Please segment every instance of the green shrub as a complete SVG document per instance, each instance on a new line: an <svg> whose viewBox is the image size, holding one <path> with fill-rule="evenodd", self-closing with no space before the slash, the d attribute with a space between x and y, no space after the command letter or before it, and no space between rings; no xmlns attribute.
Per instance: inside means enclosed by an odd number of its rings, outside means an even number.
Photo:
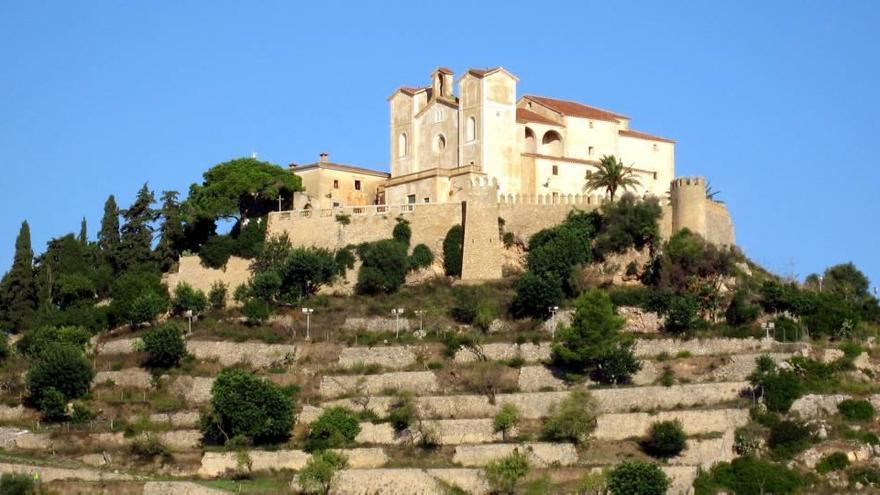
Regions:
<svg viewBox="0 0 880 495"><path fill-rule="evenodd" d="M754 388L762 394L767 410L774 412L786 412L791 406L804 392L804 386L800 377L792 371L787 370L781 371L777 370L774 361L767 356L761 356L756 360L758 365L757 370L749 377Z"/></svg>
<svg viewBox="0 0 880 495"><path fill-rule="evenodd" d="M392 231L392 239L402 244L407 247L409 246L412 234L411 228L408 221L402 218L398 218L396 223Z"/></svg>
<svg viewBox="0 0 880 495"><path fill-rule="evenodd" d="M868 421L874 418L875 414L875 410L872 404L866 400L847 399L838 404L838 410L841 415L848 420L853 421Z"/></svg>
<svg viewBox="0 0 880 495"><path fill-rule="evenodd" d="M608 477L608 490L613 495L664 495L669 485L669 480L663 471L656 465L640 461L627 461L613 468Z"/></svg>
<svg viewBox="0 0 880 495"><path fill-rule="evenodd" d="M686 437L681 423L677 420L673 421L663 421L652 424L648 436L641 444L647 453L655 457L662 458L669 458L677 455L686 447Z"/></svg>
<svg viewBox="0 0 880 495"><path fill-rule="evenodd" d="M477 342L474 336L466 334L458 334L450 332L446 332L444 339L444 355L449 358L454 358L455 355L461 348L474 346Z"/></svg>
<svg viewBox="0 0 880 495"><path fill-rule="evenodd" d="M361 430L357 417L347 409L340 407L329 407L310 426L305 448L309 452L334 448L341 448L349 446Z"/></svg>
<svg viewBox="0 0 880 495"><path fill-rule="evenodd" d="M669 300L667 309L664 314L666 321L665 326L666 330L675 333L684 333L693 329L697 322L697 314L699 310L699 302L695 296L687 293L683 293L674 296Z"/></svg>
<svg viewBox="0 0 880 495"><path fill-rule="evenodd" d="M209 238L201 247L199 251L199 256L202 262L206 267L213 268L221 268L225 266L236 247L235 242L230 236L224 235L217 235Z"/></svg>
<svg viewBox="0 0 880 495"><path fill-rule="evenodd" d="M339 250L335 253L334 259L337 266L337 273L341 275L344 274L347 269L352 269L356 261L356 258L351 248L347 247Z"/></svg>
<svg viewBox="0 0 880 495"><path fill-rule="evenodd" d="M775 340L783 342L796 342L801 340L804 335L803 327L797 322L784 316L779 316L774 321L774 332L773 330Z"/></svg>
<svg viewBox="0 0 880 495"><path fill-rule="evenodd" d="M789 420L784 420L771 427L768 442L768 446L775 457L788 460L809 447L812 441L812 433L809 427L801 423Z"/></svg>
<svg viewBox="0 0 880 495"><path fill-rule="evenodd" d="M595 402L588 392L580 389L575 389L564 399L557 403L551 404L544 426L543 433L547 439L558 442L569 441L579 443L586 441L588 434L595 426L595 421L598 414L598 408Z"/></svg>
<svg viewBox="0 0 880 495"><path fill-rule="evenodd" d="M413 401L413 394L410 392L400 392L390 406L389 411L388 419L396 431L400 432L408 428L416 418L416 410Z"/></svg>
<svg viewBox="0 0 880 495"><path fill-rule="evenodd" d="M872 487L876 487L880 486L880 468L865 466L859 466L851 469L848 473L848 478L851 484L860 483L864 486Z"/></svg>
<svg viewBox="0 0 880 495"><path fill-rule="evenodd" d="M298 473L297 478L299 484L305 493L312 493L324 495L329 493L334 474L339 470L344 468L347 464L346 458L341 454L331 451L320 451L313 454L309 459L305 467Z"/></svg>
<svg viewBox="0 0 880 495"><path fill-rule="evenodd" d="M3 473L0 477L0 495L30 495L36 493L35 480L30 474L24 473Z"/></svg>
<svg viewBox="0 0 880 495"><path fill-rule="evenodd" d="M68 326L60 327L41 327L24 333L16 344L16 346L21 353L29 357L34 357L39 355L49 345L54 343L70 345L79 349L84 350L92 335L89 331L82 327Z"/></svg>
<svg viewBox="0 0 880 495"><path fill-rule="evenodd" d="M443 255L444 267L446 275L457 277L461 276L462 264L463 234L464 236L462 225L455 225L450 228L445 237L443 243Z"/></svg>
<svg viewBox="0 0 880 495"><path fill-rule="evenodd" d="M424 244L418 244L413 249L412 253L409 258L409 269L418 269L430 266L434 260L434 256L429 247Z"/></svg>
<svg viewBox="0 0 880 495"><path fill-rule="evenodd" d="M211 308L215 310L220 310L225 308L228 289L226 284L220 281L215 281L212 285L208 294L208 298Z"/></svg>
<svg viewBox="0 0 880 495"><path fill-rule="evenodd" d="M454 301L450 313L455 321L465 324L471 324L483 330L487 330L493 320L499 317L500 313L499 305L488 289L484 286L461 285L453 287L452 294Z"/></svg>
<svg viewBox="0 0 880 495"><path fill-rule="evenodd" d="M519 421L520 415L518 408L510 403L505 403L494 417L493 422L493 427L496 432L501 432L505 435L516 426Z"/></svg>
<svg viewBox="0 0 880 495"><path fill-rule="evenodd" d="M824 455L816 465L816 470L821 474L825 474L833 471L837 471L845 469L849 466L849 460L846 454L842 452L835 452Z"/></svg>
<svg viewBox="0 0 880 495"><path fill-rule="evenodd" d="M575 373L582 374L589 374L592 379L602 383L626 383L631 375L640 369L640 364L632 354L629 343L622 338L619 332L625 322L624 318L616 315L610 297L603 291L595 289L583 293L575 303L575 312L571 326L562 328L558 333L557 341L553 346L553 359L556 364Z"/></svg>
<svg viewBox="0 0 880 495"><path fill-rule="evenodd" d="M317 248L295 248L290 251L280 270L280 291L285 300L294 301L313 295L324 285L331 283L340 271L339 263L335 255L329 250Z"/></svg>
<svg viewBox="0 0 880 495"><path fill-rule="evenodd" d="M67 412L67 402L63 394L52 386L42 391L39 406L41 414L44 420L49 421L60 421L66 418Z"/></svg>
<svg viewBox="0 0 880 495"><path fill-rule="evenodd" d="M146 354L145 366L149 368L158 369L168 369L178 365L180 361L186 354L186 345L184 340L183 333L178 325L174 323L167 323L146 332L143 338L144 350Z"/></svg>
<svg viewBox="0 0 880 495"><path fill-rule="evenodd" d="M268 303L276 300L280 294L282 282L281 277L277 272L271 271L255 273L249 283L249 292L252 297Z"/></svg>
<svg viewBox="0 0 880 495"><path fill-rule="evenodd" d="M271 313L271 309L269 305L266 301L259 299L253 298L246 301L242 309L242 312L250 324L260 324L268 320Z"/></svg>
<svg viewBox="0 0 880 495"><path fill-rule="evenodd" d="M63 395L66 400L78 398L88 392L94 373L92 366L81 350L68 344L50 343L35 359L27 375L27 383L32 398L36 404L40 404L44 392L50 388L54 388Z"/></svg>
<svg viewBox="0 0 880 495"><path fill-rule="evenodd" d="M134 439L130 446L130 451L133 456L143 461L150 461L158 457L171 457L170 449L154 434L147 434Z"/></svg>
<svg viewBox="0 0 880 495"><path fill-rule="evenodd" d="M205 311L208 306L208 297L200 290L195 289L188 284L184 282L175 287L174 296L172 302L172 308L176 314L183 315L186 311L190 311L194 314L199 314Z"/></svg>
<svg viewBox="0 0 880 495"><path fill-rule="evenodd" d="M490 462L485 468L485 473L489 486L493 493L513 495L520 480L528 474L530 468L527 456L515 449L509 456Z"/></svg>
<svg viewBox="0 0 880 495"><path fill-rule="evenodd" d="M751 324L756 320L760 312L760 307L751 303L747 293L743 290L737 290L725 312L725 318L728 324L732 326L738 326Z"/></svg>
<svg viewBox="0 0 880 495"><path fill-rule="evenodd" d="M601 208L601 216L594 243L597 257L604 257L612 253L622 253L631 247L640 250L647 246L652 246L659 237L658 220L661 214L661 208L657 199L651 198L640 200L630 193L625 193L616 201L603 204Z"/></svg>
<svg viewBox="0 0 880 495"><path fill-rule="evenodd" d="M367 294L393 293L404 283L407 267L407 248L403 243L392 240L383 240L371 243L359 245L359 256L362 262L358 275L357 288L358 293Z"/></svg>
<svg viewBox="0 0 880 495"><path fill-rule="evenodd" d="M293 400L279 387L272 382L245 371L234 369L224 369L217 376L212 387L211 394L210 409L203 413L201 421L202 430L208 441L222 443L239 436L251 440L256 444L285 440L289 436L293 423Z"/></svg>
<svg viewBox="0 0 880 495"><path fill-rule="evenodd" d="M561 304L565 296L560 279L553 273L540 275L527 270L519 279L516 284L516 295L511 305L511 313L518 318L547 318L549 314L549 308Z"/></svg>
<svg viewBox="0 0 880 495"><path fill-rule="evenodd" d="M84 424L93 420L98 415L90 409L85 403L77 401L73 403L72 412L70 419L71 422L75 424Z"/></svg>
<svg viewBox="0 0 880 495"><path fill-rule="evenodd" d="M766 494L783 495L798 493L803 484L801 475L783 466L750 456L735 459L730 463L724 462L718 463L707 473L703 473L697 480L694 485L697 495L706 495L713 494L719 491L725 491L739 495L762 495Z"/></svg>
<svg viewBox="0 0 880 495"><path fill-rule="evenodd" d="M502 241L505 248L509 248L513 246L516 242L516 238L514 234L511 232L505 232L502 236Z"/></svg>
<svg viewBox="0 0 880 495"><path fill-rule="evenodd" d="M251 218L245 226L236 225L231 233L234 239L232 253L240 257L250 259L257 257L262 251L266 236L267 220L266 216L265 217Z"/></svg>
<svg viewBox="0 0 880 495"><path fill-rule="evenodd" d="M168 309L168 296L167 289L162 282L162 274L157 271L140 269L125 272L117 277L113 282L111 291L112 301L109 308L110 318L113 324L129 323L134 324L152 321L158 315Z"/></svg>

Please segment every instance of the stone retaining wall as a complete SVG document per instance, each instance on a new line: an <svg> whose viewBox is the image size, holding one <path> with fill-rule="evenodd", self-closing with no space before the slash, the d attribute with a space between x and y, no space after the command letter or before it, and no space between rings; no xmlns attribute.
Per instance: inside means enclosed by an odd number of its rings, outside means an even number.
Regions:
<svg viewBox="0 0 880 495"><path fill-rule="evenodd" d="M509 360L515 358L520 358L527 362L537 362L546 361L551 358L551 343L543 342L539 344L526 343L522 344L494 343L480 345L475 349L468 347L463 347L456 352L454 360L459 363L475 362L484 358L488 360L496 361Z"/></svg>
<svg viewBox="0 0 880 495"><path fill-rule="evenodd" d="M420 394L431 393L439 391L439 386L436 376L431 371L422 371L418 372L397 372L373 375L323 376L318 390L322 396L330 398L346 395L374 395L382 393L389 389L411 391Z"/></svg>
<svg viewBox="0 0 880 495"><path fill-rule="evenodd" d="M474 445L460 445L455 448L452 462L467 467L483 467L491 462L508 456L517 450L527 455L532 467L542 468L574 465L578 460L578 454L574 445L565 443L528 443L524 444L496 444Z"/></svg>
<svg viewBox="0 0 880 495"><path fill-rule="evenodd" d="M108 382L112 382L115 386L123 388L128 388L147 389L152 388L152 375L143 369L137 368L116 371L101 371L96 373L92 383L93 386L101 386Z"/></svg>
<svg viewBox="0 0 880 495"><path fill-rule="evenodd" d="M456 487L471 495L484 495L490 491L482 470L475 469L428 469L400 468L398 469L347 469L339 472L334 479L334 495L410 495L414 494L425 495L448 495L450 486ZM293 487L297 489L294 480Z"/></svg>
<svg viewBox="0 0 880 495"><path fill-rule="evenodd" d="M544 366L524 366L520 368L518 380L518 385L521 392L534 392L552 390L564 390L566 386L564 381L554 376L548 368Z"/></svg>
<svg viewBox="0 0 880 495"><path fill-rule="evenodd" d="M211 400L211 390L214 381L214 377L196 377L183 375L175 377L170 381L169 390L172 394L182 396L188 404L195 405L205 404Z"/></svg>
<svg viewBox="0 0 880 495"><path fill-rule="evenodd" d="M411 327L411 321L406 318L400 318L398 323L395 318L371 317L373 318L353 318L349 317L345 319L342 329L350 331L363 331L379 333L380 332L395 332L399 323L399 332L408 332Z"/></svg>
<svg viewBox="0 0 880 495"><path fill-rule="evenodd" d="M182 412L156 413L151 414L149 418L150 421L155 424L165 424L169 425L173 428L193 428L199 426L200 414L198 411L184 411ZM132 418L132 422L137 419L136 418Z"/></svg>
<svg viewBox="0 0 880 495"><path fill-rule="evenodd" d="M259 450L248 451L247 459L250 463L250 472L278 470L286 469L293 470L299 470L303 468L311 457L311 454L298 450L263 451ZM202 456L201 465L197 473L199 477L212 478L231 472L248 471L247 466L239 466L239 455L235 452L207 452ZM357 448L355 449L335 450L347 458L349 467L356 468L373 468L383 466L387 461L387 457L381 448Z"/></svg>
<svg viewBox="0 0 880 495"><path fill-rule="evenodd" d="M394 369L399 369L408 367L416 363L416 354L410 346L388 346L386 347L351 347L342 349L340 355L338 365L343 368L349 368L361 365L377 365L385 368Z"/></svg>
<svg viewBox="0 0 880 495"><path fill-rule="evenodd" d="M791 407L790 412L799 414L803 419L811 419L823 415L837 414L838 410L836 406L845 400L851 398L847 395L838 394L832 395L807 394L793 402Z"/></svg>
<svg viewBox="0 0 880 495"><path fill-rule="evenodd" d="M97 481L118 480L132 480L135 478L131 475L112 472L78 468L74 469L32 465L26 464L0 463L0 473L21 474L27 475L32 478L34 473L39 473L41 482L46 483L55 481L68 480Z"/></svg>
<svg viewBox="0 0 880 495"><path fill-rule="evenodd" d="M425 420L413 425L410 429L412 434L398 434L389 423L374 424L370 423L361 423L361 430L355 440L358 444L397 444L409 442L418 442L423 434L430 435L433 442L440 445L451 445L489 443L503 440L503 434L495 431L492 419L450 419L446 420Z"/></svg>
<svg viewBox="0 0 880 495"><path fill-rule="evenodd" d="M20 404L14 407L10 407L5 405L0 404L0 421L16 421L26 419L28 419L33 416L33 413Z"/></svg>
<svg viewBox="0 0 880 495"><path fill-rule="evenodd" d="M135 352L135 347L140 340L137 338L123 338L121 339L116 339L103 342L98 345L96 349L97 354L102 355L108 355L127 354Z"/></svg>
<svg viewBox="0 0 880 495"><path fill-rule="evenodd" d="M285 365L293 363L296 359L296 346L283 344L267 344L260 342L236 342L191 340L186 343L187 351L197 359L204 360L216 360L224 366L230 366L240 363L245 363L254 368L266 368L278 365Z"/></svg>
<svg viewBox="0 0 880 495"><path fill-rule="evenodd" d="M653 422L680 420L686 435L698 435L722 432L733 430L746 424L749 419L749 411L744 409L720 409L718 410L695 410L665 411L652 415L645 413L621 413L600 415L597 419L597 425L591 436L600 440L621 440L629 438L640 437L647 435Z"/></svg>
<svg viewBox="0 0 880 495"><path fill-rule="evenodd" d="M669 460L670 464L675 465L698 466L705 470L709 469L715 464L719 462L731 462L736 456L734 449L734 434L733 430L727 430L721 438L705 439L688 439L686 448L680 455Z"/></svg>
<svg viewBox="0 0 880 495"><path fill-rule="evenodd" d="M753 338L738 339L734 338L713 338L709 339L694 339L690 340L668 339L637 339L633 351L636 357L644 358L656 356L665 353L670 356L674 356L682 352L687 352L694 356L701 356L744 353L770 349L772 345L770 341L760 340Z"/></svg>

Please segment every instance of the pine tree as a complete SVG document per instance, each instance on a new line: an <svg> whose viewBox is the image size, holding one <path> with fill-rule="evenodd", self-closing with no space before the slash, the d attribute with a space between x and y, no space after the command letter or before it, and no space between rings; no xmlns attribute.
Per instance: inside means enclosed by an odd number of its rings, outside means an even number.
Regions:
<svg viewBox="0 0 880 495"><path fill-rule="evenodd" d="M124 223L120 230L120 244L118 257L120 268L126 270L153 262L152 253L153 228L151 224L156 220L158 213L151 207L155 201L155 196L145 183L139 191L133 204L123 212Z"/></svg>
<svg viewBox="0 0 880 495"><path fill-rule="evenodd" d="M120 213L114 196L110 195L106 201L104 207L104 212L101 224L101 228L98 234L98 246L104 257L115 270L118 267L117 256L120 243L119 220Z"/></svg>
<svg viewBox="0 0 880 495"><path fill-rule="evenodd" d="M29 227L28 223L24 220L16 241L16 248L12 268L3 278L0 282L0 325L5 330L20 331L29 327L32 322L37 306L37 287L33 264L34 260Z"/></svg>
<svg viewBox="0 0 880 495"><path fill-rule="evenodd" d="M78 241L84 246L88 245L87 228L87 224L86 219L84 216L81 221L80 232L79 231Z"/></svg>
<svg viewBox="0 0 880 495"><path fill-rule="evenodd" d="M163 220L160 229L160 239L156 248L155 256L160 265L160 268L164 271L168 270L177 259L181 251L184 240L184 227L180 204L178 200L179 193L175 191L164 191L161 198L162 204L159 214Z"/></svg>

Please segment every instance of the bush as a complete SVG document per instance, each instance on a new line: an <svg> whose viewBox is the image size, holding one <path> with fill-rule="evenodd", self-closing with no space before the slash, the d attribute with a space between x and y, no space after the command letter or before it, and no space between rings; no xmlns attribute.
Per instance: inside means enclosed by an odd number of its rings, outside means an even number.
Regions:
<svg viewBox="0 0 880 495"><path fill-rule="evenodd" d="M477 286L464 285L453 287L452 293L454 302L450 312L454 320L460 323L473 325L484 331L488 329L492 321L498 317L500 313L499 306L488 289L484 286Z"/></svg>
<svg viewBox="0 0 880 495"><path fill-rule="evenodd" d="M414 247L409 259L409 269L418 269L430 266L434 260L434 256L429 247L424 244L419 244Z"/></svg>
<svg viewBox="0 0 880 495"><path fill-rule="evenodd" d="M663 421L652 424L648 436L642 443L644 450L650 455L660 458L669 458L677 455L686 447L686 437L680 421L676 420L674 421Z"/></svg>
<svg viewBox="0 0 880 495"><path fill-rule="evenodd" d="M215 310L225 309L228 290L227 285L220 281L215 281L212 285L208 294L208 299L210 303L210 307Z"/></svg>
<svg viewBox="0 0 880 495"><path fill-rule="evenodd" d="M168 296L167 289L161 279L162 275L159 271L143 270L131 270L120 275L113 283L111 292L112 300L109 309L110 316L113 324L127 323L136 324L151 321L159 314L168 309Z"/></svg>
<svg viewBox="0 0 880 495"><path fill-rule="evenodd" d="M732 463L722 462L715 465L710 472L705 473L698 478L694 485L697 495L715 493L719 491L726 491L740 495L762 495L766 494L783 495L797 493L802 485L802 477L798 473L783 466L750 456L735 459Z"/></svg>
<svg viewBox="0 0 880 495"><path fill-rule="evenodd" d="M84 350L92 335L89 331L82 327L68 326L60 327L42 327L26 332L16 344L16 346L21 353L29 357L37 357L48 346L53 343L69 345L81 350Z"/></svg>
<svg viewBox="0 0 880 495"><path fill-rule="evenodd" d="M0 477L0 495L30 495L36 492L35 481L31 475L24 473L3 473Z"/></svg>
<svg viewBox="0 0 880 495"><path fill-rule="evenodd" d="M853 421L868 421L873 419L875 415L875 410L872 404L866 400L847 399L838 404L838 410L841 415L848 420Z"/></svg>
<svg viewBox="0 0 880 495"><path fill-rule="evenodd" d="M767 356L762 356L757 359L758 368L750 377L751 384L762 394L767 410L774 412L786 412L791 406L804 392L804 386L801 378L793 372L788 370L781 371L777 370L774 362Z"/></svg>
<svg viewBox="0 0 880 495"><path fill-rule="evenodd" d="M93 420L97 415L84 403L78 401L73 403L72 412L70 419L71 422L75 424L84 424Z"/></svg>
<svg viewBox="0 0 880 495"><path fill-rule="evenodd" d="M281 278L280 289L282 295L286 300L293 301L315 294L320 287L331 282L340 271L339 263L335 255L329 250L317 248L294 248L287 256L280 271Z"/></svg>
<svg viewBox="0 0 880 495"><path fill-rule="evenodd" d="M816 467L817 472L821 474L825 474L833 471L837 471L845 469L849 466L849 460L846 454L842 452L834 452L823 456L817 464Z"/></svg>
<svg viewBox="0 0 880 495"><path fill-rule="evenodd" d="M809 447L812 441L812 433L809 427L801 423L789 420L784 420L771 427L768 441L768 445L771 451L777 458L788 460Z"/></svg>
<svg viewBox="0 0 880 495"><path fill-rule="evenodd" d="M558 341L553 346L553 360L558 365L579 374L589 374L593 379L602 383L619 383L628 381L629 377L640 369L640 364L631 353L629 344L622 340L619 331L623 326L625 319L615 314L610 297L603 291L596 289L583 293L575 303L575 312L571 326L562 328L558 333Z"/></svg>
<svg viewBox="0 0 880 495"><path fill-rule="evenodd" d="M225 442L236 437L244 437L258 444L284 440L289 436L293 423L293 400L278 386L251 373L236 369L224 369L217 376L212 387L210 408L202 417L201 423L206 439L215 442Z"/></svg>
<svg viewBox="0 0 880 495"><path fill-rule="evenodd" d="M383 240L371 243L359 245L359 256L362 262L358 275L357 288L358 293L367 294L393 293L404 283L407 267L407 249L405 245L394 240Z"/></svg>
<svg viewBox="0 0 880 495"><path fill-rule="evenodd" d="M590 241L594 230L594 220L592 215L576 211L572 211L563 223L554 227L540 231L530 238L527 260L528 270L539 275L554 274L562 283L565 290L570 294L575 293L569 283L573 269L577 265L589 262L592 257Z"/></svg>
<svg viewBox="0 0 880 495"><path fill-rule="evenodd" d="M180 361L186 354L186 346L182 332L179 326L173 323L167 323L146 332L143 338L144 350L147 356L145 364L147 368L160 369L167 369L178 365Z"/></svg>
<svg viewBox="0 0 880 495"><path fill-rule="evenodd" d="M505 403L494 417L493 422L493 427L496 432L501 432L505 435L516 426L519 421L520 415L519 411L516 406L508 403Z"/></svg>
<svg viewBox="0 0 880 495"><path fill-rule="evenodd" d="M669 301L667 310L664 313L666 320L665 326L666 330L675 333L684 333L694 328L697 321L697 314L699 310L699 303L696 297L687 293L674 295Z"/></svg>
<svg viewBox="0 0 880 495"><path fill-rule="evenodd" d="M36 404L41 404L42 394L49 389L53 388L62 394L66 401L81 397L88 392L94 373L91 363L83 354L81 350L67 344L50 343L34 361L27 375L27 383L32 398Z"/></svg>
<svg viewBox="0 0 880 495"><path fill-rule="evenodd" d="M61 421L67 416L67 402L63 394L52 386L42 392L39 404L39 409L44 420L49 421Z"/></svg>
<svg viewBox="0 0 880 495"><path fill-rule="evenodd" d="M511 494L515 493L516 487L520 480L528 474L530 468L527 456L515 449L509 456L490 462L485 468L485 473L489 486L493 493L504 494Z"/></svg>
<svg viewBox="0 0 880 495"><path fill-rule="evenodd" d="M804 332L802 326L797 322L784 316L779 316L774 321L774 336L775 340L783 342L794 342L799 341L803 338Z"/></svg>
<svg viewBox="0 0 880 495"><path fill-rule="evenodd" d="M305 467L298 473L297 478L299 484L305 493L313 493L325 495L330 491L334 474L347 465L347 461L343 455L332 451L321 451L313 454L309 459Z"/></svg>
<svg viewBox="0 0 880 495"><path fill-rule="evenodd" d="M509 248L513 246L515 244L516 240L516 239L515 235L511 232L505 232L502 236L502 241L505 248Z"/></svg>
<svg viewBox="0 0 880 495"><path fill-rule="evenodd" d="M203 265L210 268L221 268L225 266L236 247L235 242L230 236L225 235L211 236L201 247L199 251L199 256Z"/></svg>
<svg viewBox="0 0 880 495"><path fill-rule="evenodd" d="M850 470L848 474L848 478L851 484L860 483L864 486L873 487L880 486L880 468L865 466L860 466Z"/></svg>
<svg viewBox="0 0 880 495"><path fill-rule="evenodd" d="M239 224L234 227L232 232L234 239L232 254L245 258L251 259L256 257L261 253L266 236L267 220L266 216L265 217L250 218L247 224L243 226Z"/></svg>
<svg viewBox="0 0 880 495"><path fill-rule="evenodd" d="M411 228L408 221L398 217L397 222L392 231L392 239L402 244L407 247L409 246L412 234Z"/></svg>
<svg viewBox="0 0 880 495"><path fill-rule="evenodd" d="M595 426L595 422L598 412L598 408L592 397L584 390L577 389L572 391L568 397L557 403L551 404L544 426L543 434L547 439L559 442L569 441L580 443L586 441L588 434Z"/></svg>
<svg viewBox="0 0 880 495"><path fill-rule="evenodd" d="M661 208L657 199L638 200L633 194L625 193L618 201L604 204L601 209L600 223L594 244L597 257L604 257L611 253L622 253L631 247L640 250L647 246L653 246L659 234L657 221L661 214Z"/></svg>
<svg viewBox="0 0 880 495"><path fill-rule="evenodd" d="M254 274L249 284L249 292L251 297L268 303L276 300L279 296L282 284L281 276L272 270L267 272L261 272Z"/></svg>
<svg viewBox="0 0 880 495"><path fill-rule="evenodd" d="M208 297L200 290L195 289L185 282L180 284L175 288L172 306L174 312L179 315L183 315L186 311L190 311L194 314L201 314L208 306Z"/></svg>
<svg viewBox="0 0 880 495"><path fill-rule="evenodd" d="M742 290L738 290L731 301L725 313L725 318L728 324L732 326L738 326L751 324L756 320L760 312L760 307L750 302L747 293Z"/></svg>
<svg viewBox="0 0 880 495"><path fill-rule="evenodd" d="M400 432L408 428L415 419L416 415L415 406L413 402L413 394L410 392L399 392L394 402L390 405L388 419L396 431Z"/></svg>
<svg viewBox="0 0 880 495"><path fill-rule="evenodd" d="M530 317L543 319L549 316L548 308L559 305L563 300L565 295L562 289L562 283L555 274L538 275L528 270L519 279L516 284L516 294L511 306L511 313L518 318Z"/></svg>
<svg viewBox="0 0 880 495"><path fill-rule="evenodd" d="M249 323L257 325L257 324L261 324L267 320L271 313L271 309L268 303L259 299L253 298L246 301L242 309L242 311Z"/></svg>
<svg viewBox="0 0 880 495"><path fill-rule="evenodd" d="M608 477L608 490L613 495L664 495L669 485L669 480L663 471L656 465L640 461L627 461L613 468Z"/></svg>
<svg viewBox="0 0 880 495"><path fill-rule="evenodd" d="M457 277L461 276L462 264L463 236L463 228L459 225L455 225L450 228L445 237L443 243L443 259L445 272L447 276L453 276Z"/></svg>
<svg viewBox="0 0 880 495"><path fill-rule="evenodd" d="M344 248L337 251L334 257L335 262L337 266L337 274L345 274L346 269L353 269L356 259L355 255L350 248Z"/></svg>
<svg viewBox="0 0 880 495"><path fill-rule="evenodd" d="M305 448L309 452L334 448L343 448L351 444L361 429L357 418L353 413L342 407L329 407L310 426Z"/></svg>

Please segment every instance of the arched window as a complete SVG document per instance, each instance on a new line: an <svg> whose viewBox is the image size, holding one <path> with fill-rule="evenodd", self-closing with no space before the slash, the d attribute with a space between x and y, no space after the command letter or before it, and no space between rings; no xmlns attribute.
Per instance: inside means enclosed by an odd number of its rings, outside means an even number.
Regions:
<svg viewBox="0 0 880 495"><path fill-rule="evenodd" d="M552 130L547 132L543 135L542 142L542 148L541 150L542 154L554 156L563 156L563 144L561 136L558 132Z"/></svg>
<svg viewBox="0 0 880 495"><path fill-rule="evenodd" d="M434 139L432 146L435 153L440 153L444 150L446 145L446 141L445 137L441 134L437 134Z"/></svg>
<svg viewBox="0 0 880 495"><path fill-rule="evenodd" d="M525 144L524 151L527 153L536 153L536 140L534 131L526 126L525 131L524 140Z"/></svg>
<svg viewBox="0 0 880 495"><path fill-rule="evenodd" d="M469 142L476 140L476 118L472 116L469 116L466 122L466 141Z"/></svg>
<svg viewBox="0 0 880 495"><path fill-rule="evenodd" d="M398 137L397 147L397 151L398 157L405 157L407 154L407 133L401 133Z"/></svg>

